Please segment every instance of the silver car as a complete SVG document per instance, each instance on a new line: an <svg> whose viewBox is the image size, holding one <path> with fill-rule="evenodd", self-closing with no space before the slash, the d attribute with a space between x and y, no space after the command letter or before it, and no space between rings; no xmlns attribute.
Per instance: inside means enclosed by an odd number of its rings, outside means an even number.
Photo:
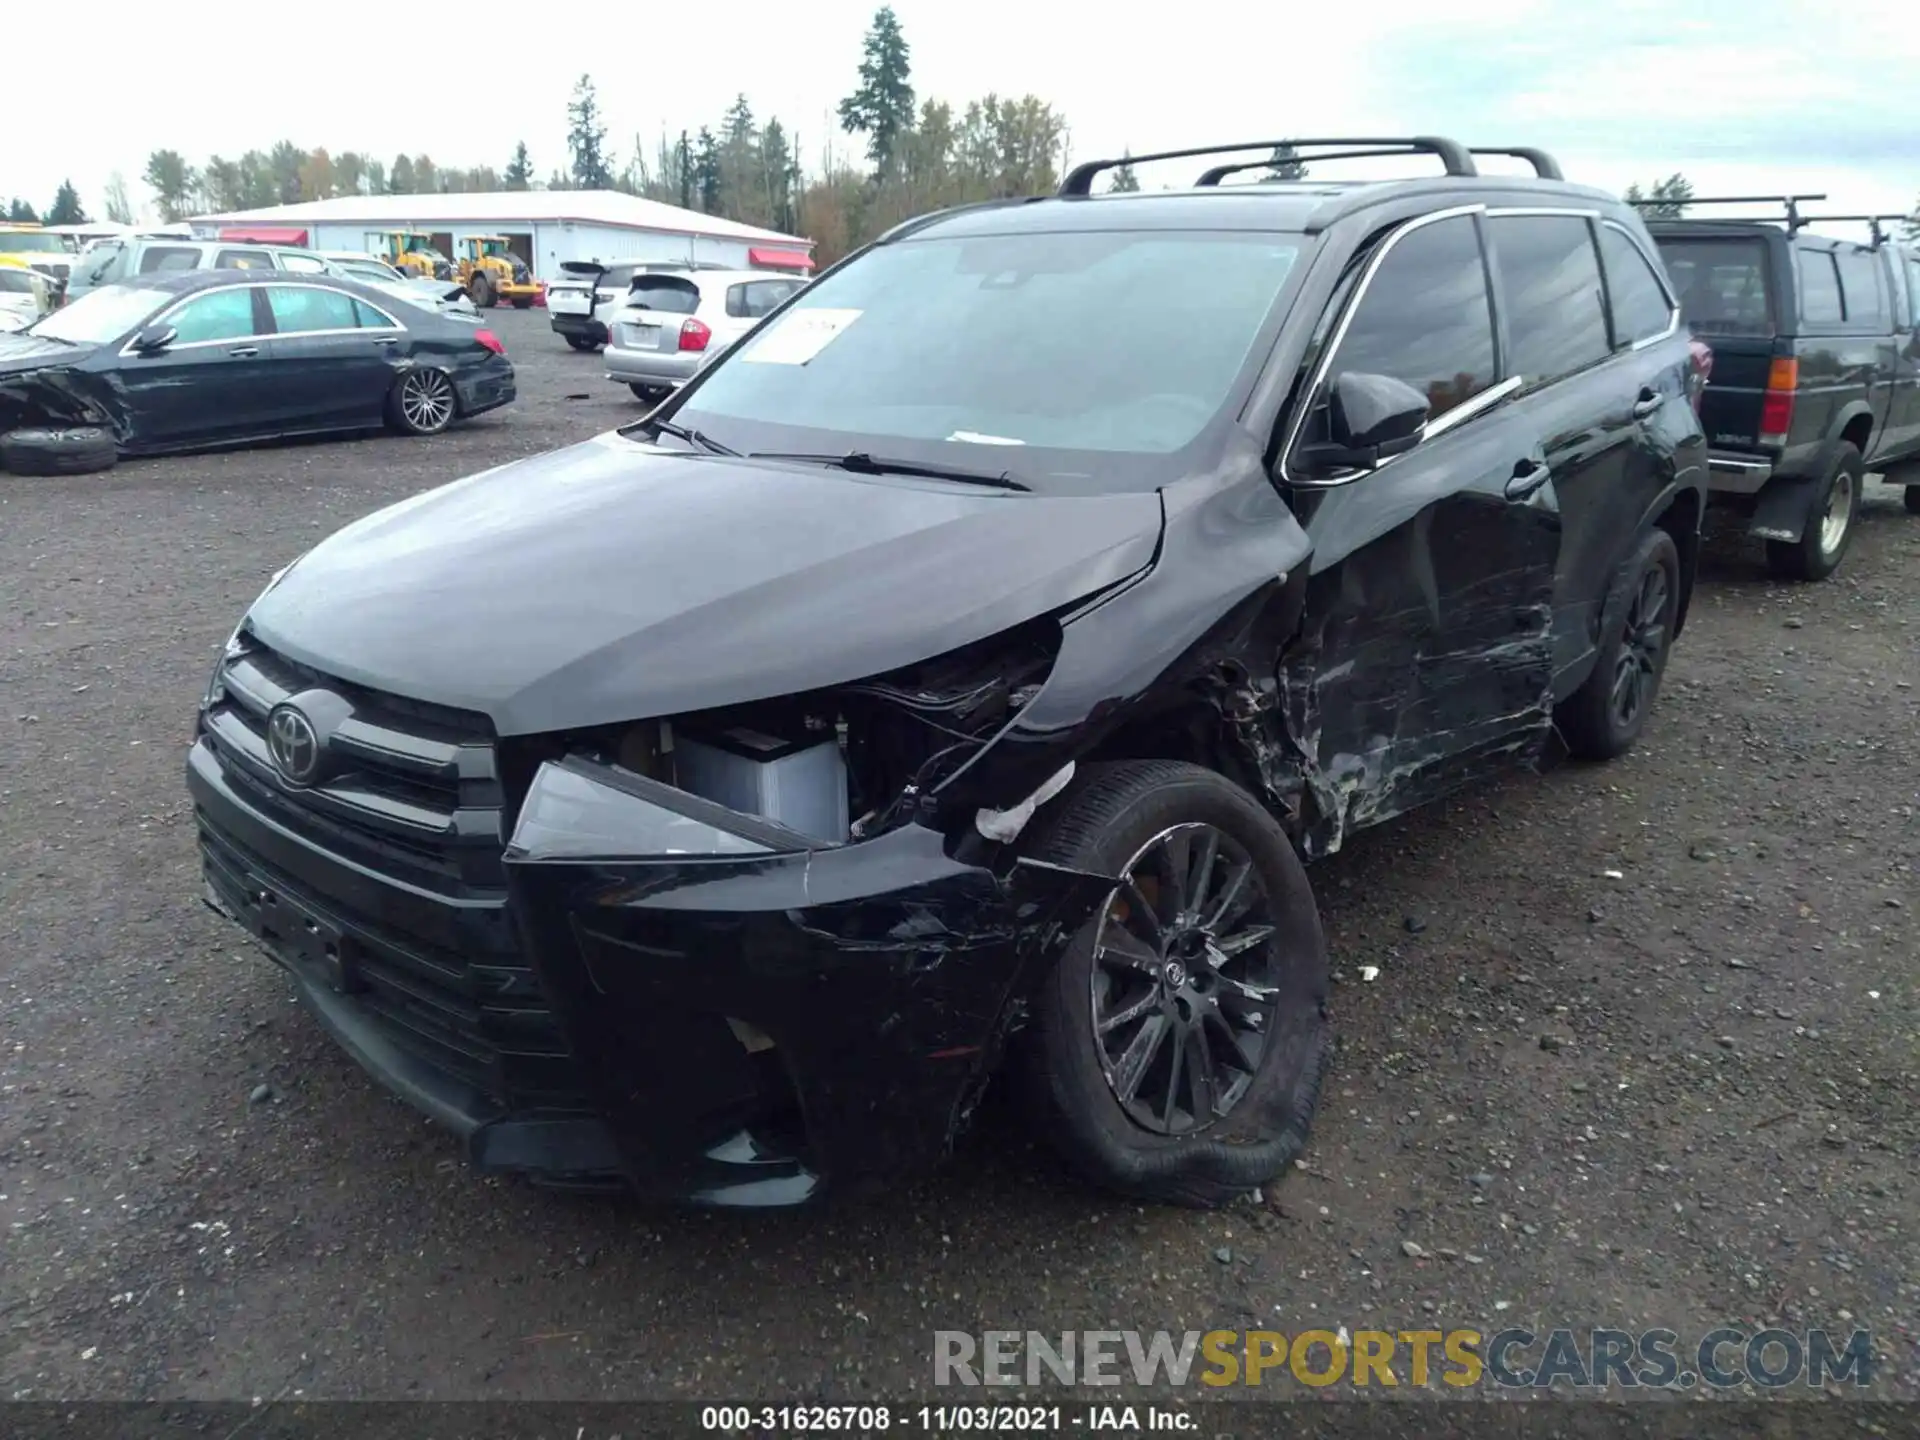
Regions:
<svg viewBox="0 0 1920 1440"><path fill-rule="evenodd" d="M609 339L603 354L608 379L627 385L639 399L654 402L691 378L704 364L748 332L760 320L807 283L805 277L761 271L688 269L635 274L623 305L608 318Z"/></svg>

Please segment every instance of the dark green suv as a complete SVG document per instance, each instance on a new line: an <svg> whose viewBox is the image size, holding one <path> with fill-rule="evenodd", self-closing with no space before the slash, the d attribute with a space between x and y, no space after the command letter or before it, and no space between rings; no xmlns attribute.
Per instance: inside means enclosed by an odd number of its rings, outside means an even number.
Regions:
<svg viewBox="0 0 1920 1440"><path fill-rule="evenodd" d="M1766 541L1770 567L1782 577L1819 581L1835 571L1851 539L1867 471L1878 471L1895 483L1906 481L1906 509L1920 514L1920 260L1879 229L1889 217L1807 217L1794 202L1788 199L1780 219L1660 219L1649 222L1695 337L1711 346L1714 359L1701 413L1710 448L1710 482L1714 502L1740 508L1751 516L1750 533ZM1804 227L1822 220L1865 222L1873 238L1862 244L1810 233Z"/></svg>

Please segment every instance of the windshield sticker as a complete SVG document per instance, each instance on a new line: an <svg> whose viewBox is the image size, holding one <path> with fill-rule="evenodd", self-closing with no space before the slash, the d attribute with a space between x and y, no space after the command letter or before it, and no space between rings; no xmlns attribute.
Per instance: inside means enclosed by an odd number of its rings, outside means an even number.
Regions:
<svg viewBox="0 0 1920 1440"><path fill-rule="evenodd" d="M811 308L791 312L749 346L740 356L741 361L804 366L863 314L862 310L838 308Z"/></svg>
<svg viewBox="0 0 1920 1440"><path fill-rule="evenodd" d="M947 442L1010 446L1023 446L1026 442L1020 439L962 430L954 432L946 437Z"/></svg>

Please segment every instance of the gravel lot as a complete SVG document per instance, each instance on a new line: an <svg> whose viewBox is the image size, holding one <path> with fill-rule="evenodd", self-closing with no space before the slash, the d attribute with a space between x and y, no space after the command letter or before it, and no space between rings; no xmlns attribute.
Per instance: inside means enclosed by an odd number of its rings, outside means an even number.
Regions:
<svg viewBox="0 0 1920 1440"><path fill-rule="evenodd" d="M69 482L0 479L0 1397L900 1398L928 1392L933 1329L955 1329L1667 1326L1694 1337L1720 1323L1871 1326L1880 1342L1879 1394L1920 1394L1920 1129L1914 1111L1920 1051L1920 523L1877 487L1842 575L1819 587L1774 585L1745 544L1720 537L1648 741L1620 765L1515 778L1364 837L1315 872L1334 944L1341 1051L1305 1164L1259 1203L1211 1216L1120 1207L1074 1188L994 1106L944 1175L880 1202L819 1215L743 1217L647 1211L625 1201L557 1197L467 1172L453 1143L364 1078L296 1007L287 983L202 906L181 764L193 710L219 642L271 572L346 520L442 481L587 436L637 415L638 404L548 332L543 313L495 312L522 381L520 402L431 443L384 438L137 463Z"/></svg>

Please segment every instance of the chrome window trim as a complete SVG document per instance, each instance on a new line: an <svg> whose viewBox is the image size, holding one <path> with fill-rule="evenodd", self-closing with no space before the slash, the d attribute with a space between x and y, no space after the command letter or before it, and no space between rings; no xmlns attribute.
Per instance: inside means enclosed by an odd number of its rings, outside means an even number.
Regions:
<svg viewBox="0 0 1920 1440"><path fill-rule="evenodd" d="M210 340L177 343L166 348L169 352L218 346L239 346L276 338L287 333L305 338L330 335L386 334L390 331L406 332L406 327L381 306L333 286L285 278L300 272L273 271L281 278L248 282L240 285L199 291L180 298L148 318L139 328L144 329L163 322L186 306L210 294L226 290L256 291L273 286L326 290L366 304L389 321L388 326L312 331L253 333L249 335ZM132 358L139 354L131 337L118 353L120 358Z"/></svg>
<svg viewBox="0 0 1920 1440"><path fill-rule="evenodd" d="M1287 465L1313 406L1312 401L1320 393L1346 335L1379 270L1405 237L1432 224L1452 219L1484 215L1488 209L1483 202L1431 212L1406 221L1382 242L1359 280L1303 394L1304 399L1291 422L1279 454L1278 477L1283 484L1303 489L1326 489L1348 484L1364 475L1374 473L1399 457L1390 457L1372 471L1360 471L1339 478L1315 480L1292 477ZM1490 392L1484 392L1428 421L1420 441L1462 422L1451 417L1481 399ZM1488 319L1490 336L1493 332L1494 318L1490 308ZM1491 402L1472 411L1475 416L1490 407Z"/></svg>

